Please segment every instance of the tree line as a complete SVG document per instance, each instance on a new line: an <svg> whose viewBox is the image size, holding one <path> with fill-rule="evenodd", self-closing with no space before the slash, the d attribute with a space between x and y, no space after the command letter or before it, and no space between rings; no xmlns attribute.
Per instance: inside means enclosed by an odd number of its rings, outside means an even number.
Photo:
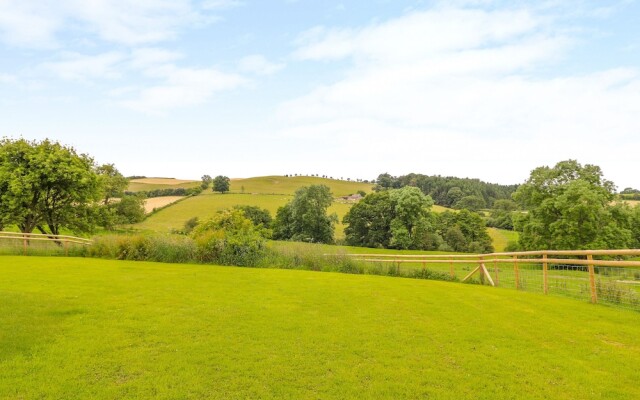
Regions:
<svg viewBox="0 0 640 400"><path fill-rule="evenodd" d="M413 173L397 177L392 176L386 172L379 175L376 181L375 191L391 189L397 189L407 186L417 187L426 195L430 196L436 205L457 209L466 209L473 211L492 207L495 201L502 199L510 199L519 185L503 185L484 182L478 179L461 178L453 177L431 176Z"/></svg>

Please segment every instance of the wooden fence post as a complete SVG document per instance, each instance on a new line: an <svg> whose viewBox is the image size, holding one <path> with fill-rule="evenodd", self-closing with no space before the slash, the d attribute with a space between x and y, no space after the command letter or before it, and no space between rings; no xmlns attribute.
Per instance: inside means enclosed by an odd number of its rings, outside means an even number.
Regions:
<svg viewBox="0 0 640 400"><path fill-rule="evenodd" d="M485 274L482 268L483 264L483 257L479 257L479 259L478 261L480 269L479 268L480 276L480 280L481 284L484 284L485 282Z"/></svg>
<svg viewBox="0 0 640 400"><path fill-rule="evenodd" d="M591 301L593 304L597 303L597 294L595 278L595 269L593 263L593 256L589 254L588 256L587 254L588 261L590 262L588 266L589 278Z"/></svg>
<svg viewBox="0 0 640 400"><path fill-rule="evenodd" d="M548 294L548 264L546 260L547 260L547 253L543 254L543 286L544 294Z"/></svg>
<svg viewBox="0 0 640 400"><path fill-rule="evenodd" d="M25 234L23 237L23 250L25 257L27 254L27 250L28 242L27 237Z"/></svg>
<svg viewBox="0 0 640 400"><path fill-rule="evenodd" d="M516 290L519 289L519 277L518 260L517 255L515 256L513 256L514 262L514 268L515 284L515 288Z"/></svg>
<svg viewBox="0 0 640 400"><path fill-rule="evenodd" d="M498 264L497 260L494 260L494 264L495 280L495 286L499 286L499 279L498 268Z"/></svg>

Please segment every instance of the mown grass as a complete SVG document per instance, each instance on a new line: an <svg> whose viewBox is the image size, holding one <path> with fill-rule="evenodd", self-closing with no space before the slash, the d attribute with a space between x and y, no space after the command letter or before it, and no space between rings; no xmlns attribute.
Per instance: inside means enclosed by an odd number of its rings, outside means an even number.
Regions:
<svg viewBox="0 0 640 400"><path fill-rule="evenodd" d="M380 277L310 272L60 258L0 257L0 398L128 399L141 398L173 399L230 398L297 399L314 398L561 399L631 399L640 397L636 368L640 359L640 326L638 313L595 306L572 300L471 285Z"/></svg>
<svg viewBox="0 0 640 400"><path fill-rule="evenodd" d="M517 242L519 238L519 233L515 231L493 228L487 228L487 231L492 240L492 243L496 252L503 252L509 243L510 242Z"/></svg>

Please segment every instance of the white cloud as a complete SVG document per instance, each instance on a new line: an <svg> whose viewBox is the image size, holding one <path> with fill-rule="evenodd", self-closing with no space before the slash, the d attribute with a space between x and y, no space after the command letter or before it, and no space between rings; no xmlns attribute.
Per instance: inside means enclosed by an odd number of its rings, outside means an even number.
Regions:
<svg viewBox="0 0 640 400"><path fill-rule="evenodd" d="M165 79L162 84L142 89L134 98L119 101L121 105L134 110L151 114L159 114L171 109L195 105L203 103L209 99L217 92L234 89L245 82L244 78L236 74L225 73L213 68L179 68L172 65L168 65L154 69L151 73L156 77Z"/></svg>
<svg viewBox="0 0 640 400"><path fill-rule="evenodd" d="M33 47L50 47L56 45L56 35L69 27L87 33L92 34L105 41L128 45L155 43L175 38L181 28L207 21L207 17L193 8L190 0L144 0L140 1L120 0L59 0L55 2L44 0L23 1L17 0L5 0L0 2L0 39L13 45Z"/></svg>
<svg viewBox="0 0 640 400"><path fill-rule="evenodd" d="M555 33L546 20L527 10L490 11L437 9L424 12L415 12L394 20L357 29L314 28L299 38L294 56L303 60L347 60L351 62L342 79L317 88L306 95L281 104L278 114L285 134L309 138L320 135L328 141L335 140L344 144L344 158L352 148L365 148L368 155L359 160L368 170L396 165L396 173L418 172L469 175L507 183L521 182L535 166L571 158L608 165L622 180L626 176L624 159L633 159L640 125L640 70L623 68L574 76L549 76L549 67L562 60L575 43L569 38ZM537 74L540 68L547 68L547 75ZM619 146L634 142L635 146Z"/></svg>
<svg viewBox="0 0 640 400"><path fill-rule="evenodd" d="M14 84L18 82L17 78L13 75L2 73L0 73L0 83L9 84Z"/></svg>
<svg viewBox="0 0 640 400"><path fill-rule="evenodd" d="M270 75L275 73L282 69L285 65L281 63L273 63L267 60L264 56L260 55L252 55L244 57L240 60L239 65L239 69L244 72L254 73L260 75Z"/></svg>
<svg viewBox="0 0 640 400"><path fill-rule="evenodd" d="M93 55L83 55L75 53L71 53L63 55L63 60L43 63L40 68L53 73L62 79L68 80L85 81L96 79L113 79L121 76L121 72L118 66L125 58L125 55L119 52L108 52L103 54Z"/></svg>
<svg viewBox="0 0 640 400"><path fill-rule="evenodd" d="M167 50L160 48L140 48L132 51L130 65L136 69L143 69L152 67L161 64L169 63L183 58L182 53Z"/></svg>
<svg viewBox="0 0 640 400"><path fill-rule="evenodd" d="M205 0L201 5L202 8L206 10L217 10L234 8L246 5L243 1L235 0Z"/></svg>

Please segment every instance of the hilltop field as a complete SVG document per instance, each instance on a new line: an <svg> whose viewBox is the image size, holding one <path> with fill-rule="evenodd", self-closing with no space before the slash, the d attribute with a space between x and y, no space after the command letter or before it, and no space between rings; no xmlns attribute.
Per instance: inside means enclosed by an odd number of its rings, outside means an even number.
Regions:
<svg viewBox="0 0 640 400"><path fill-rule="evenodd" d="M353 203L339 198L360 192L371 193L373 185L368 183L302 176L293 177L275 176L266 176L243 179L231 179L230 192L222 194L208 190L197 196L189 198L165 208L148 217L145 221L132 226L136 230L166 233L174 229L180 229L188 219L197 216L202 220L212 216L218 211L238 205L247 205L258 206L268 210L274 217L278 208L289 202L297 189L304 186L322 184L326 185L330 188L335 200L328 210L329 213L336 213L340 222ZM151 190L182 187L186 188L193 187L200 184L200 182L184 180L161 178L153 179L137 179L131 181L128 190L132 191ZM336 225L336 239L344 239L344 227L341 222ZM442 212L448 208L435 205L431 208L436 212Z"/></svg>
<svg viewBox="0 0 640 400"><path fill-rule="evenodd" d="M570 299L459 283L318 272L116 261L78 258L2 257L0 266L0 398L113 399L203 399L255 398L270 399L343 399L347 398L402 399L430 398L443 399L640 399L636 368L640 360L640 326L637 312L592 305Z"/></svg>

